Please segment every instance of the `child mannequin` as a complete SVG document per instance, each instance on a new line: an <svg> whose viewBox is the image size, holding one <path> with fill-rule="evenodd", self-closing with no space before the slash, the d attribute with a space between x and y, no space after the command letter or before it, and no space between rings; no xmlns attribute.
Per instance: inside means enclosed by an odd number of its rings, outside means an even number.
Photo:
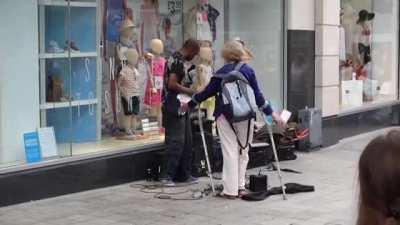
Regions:
<svg viewBox="0 0 400 225"><path fill-rule="evenodd" d="M164 48L163 42L159 39L152 39L150 45L151 52L147 54L147 57L151 66L149 79L147 83L146 92L144 102L146 105L150 106L150 115L156 117L160 127L162 121L161 104L161 97L163 86L164 80L164 76L166 60L162 55Z"/></svg>
<svg viewBox="0 0 400 225"><path fill-rule="evenodd" d="M200 48L199 57L199 62L196 68L196 77L195 82L193 85L194 90L198 92L202 91L208 84L210 81L212 76L213 52L211 48L209 47L202 47ZM200 107L206 109L207 111L207 118L211 120L213 120L214 103L215 99L214 98L210 98L210 99L202 103Z"/></svg>
<svg viewBox="0 0 400 225"><path fill-rule="evenodd" d="M138 62L139 56L138 52L134 49L128 49L126 52L127 62L126 66L123 66L119 74L118 84L121 94L121 100L125 117L123 123L124 128L127 135L129 136L133 135L133 131L137 129L136 124L137 120L136 116L140 113L140 87L138 83L139 77L140 75L135 67Z"/></svg>
<svg viewBox="0 0 400 225"><path fill-rule="evenodd" d="M127 56L126 56L128 48L129 49L134 49L138 50L137 45L135 38L135 29L134 31L135 26L133 22L129 19L125 19L127 20L124 20L120 28L120 41L117 46L117 52L119 60L123 63L127 60Z"/></svg>

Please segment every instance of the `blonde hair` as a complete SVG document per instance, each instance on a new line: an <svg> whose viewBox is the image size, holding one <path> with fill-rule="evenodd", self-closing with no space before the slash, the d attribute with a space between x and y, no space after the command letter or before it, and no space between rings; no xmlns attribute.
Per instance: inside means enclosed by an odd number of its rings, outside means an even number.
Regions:
<svg viewBox="0 0 400 225"><path fill-rule="evenodd" d="M242 61L243 61L247 62L252 60L253 58L254 60L254 56L250 49L246 47L245 42L238 37L237 36L234 40L240 43L243 47L243 49L245 53L242 59Z"/></svg>
<svg viewBox="0 0 400 225"><path fill-rule="evenodd" d="M243 60L243 59L246 55L246 53L243 46L240 42L236 41L232 40L234 41L227 41L224 45L223 49L222 50L222 56L225 60L227 62L239 62Z"/></svg>
<svg viewBox="0 0 400 225"><path fill-rule="evenodd" d="M248 48L244 47L245 55L245 59L250 60L252 60L254 57L253 53Z"/></svg>

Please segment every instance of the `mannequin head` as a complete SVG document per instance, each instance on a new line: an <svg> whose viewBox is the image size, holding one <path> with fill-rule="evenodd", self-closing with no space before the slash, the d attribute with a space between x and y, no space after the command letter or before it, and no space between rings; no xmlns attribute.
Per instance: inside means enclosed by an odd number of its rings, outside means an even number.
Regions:
<svg viewBox="0 0 400 225"><path fill-rule="evenodd" d="M127 59L128 64L132 66L136 66L138 62L139 56L138 52L134 49L128 49L126 53Z"/></svg>
<svg viewBox="0 0 400 225"><path fill-rule="evenodd" d="M150 45L150 47L153 53L157 55L161 55L162 54L164 50L164 46L163 42L159 39L152 39Z"/></svg>
<svg viewBox="0 0 400 225"><path fill-rule="evenodd" d="M371 13L364 9L359 12L359 15L357 23L364 23L368 21L370 21L374 19L375 15L374 13Z"/></svg>
<svg viewBox="0 0 400 225"><path fill-rule="evenodd" d="M204 5L209 3L209 1L207 0L197 0L197 3L200 5Z"/></svg>
<svg viewBox="0 0 400 225"><path fill-rule="evenodd" d="M211 48L207 47L201 47L199 52L199 56L201 63L205 63L206 64L211 65L213 60L213 53Z"/></svg>
<svg viewBox="0 0 400 225"><path fill-rule="evenodd" d="M125 18L130 19L132 21L134 21L134 13L132 9L133 8L127 8L125 11Z"/></svg>
<svg viewBox="0 0 400 225"><path fill-rule="evenodd" d="M120 29L121 39L125 39L129 40L133 38L134 30L135 26L133 22L129 19L125 19L127 20L124 20L120 27Z"/></svg>

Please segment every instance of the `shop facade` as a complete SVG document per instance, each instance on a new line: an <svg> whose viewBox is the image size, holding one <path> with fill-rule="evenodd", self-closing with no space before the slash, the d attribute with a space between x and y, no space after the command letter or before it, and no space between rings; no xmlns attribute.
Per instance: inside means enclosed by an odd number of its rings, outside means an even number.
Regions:
<svg viewBox="0 0 400 225"><path fill-rule="evenodd" d="M157 162L164 147L164 137L161 121L161 95L164 63L172 53L180 49L185 39L194 38L201 42L202 47L211 50L211 56L195 59L188 67L202 63L213 71L223 65L220 54L224 41L231 39L241 39L253 53L252 65L256 69L261 87L276 109L282 109L285 103L284 88L284 24L285 2L278 0L261 1L217 0L85 0L79 1L63 0L2 1L0 8L4 35L1 49L4 59L1 66L0 91L0 172L3 185L1 190L9 194L0 201L3 205L119 183L143 178L145 170ZM129 63L130 55L138 55L134 66L137 73L134 87L125 85L124 67ZM21 15L10 22L16 12ZM161 50L153 45L161 42ZM134 97L126 95L134 92ZM195 80L196 74L189 78Z"/></svg>
<svg viewBox="0 0 400 225"><path fill-rule="evenodd" d="M400 124L398 54L399 2L393 0L355 0L207 0L66 0L7 0L0 3L3 40L0 45L3 60L0 65L0 183L0 192L7 194L0 198L0 205L11 204L143 179L148 168L158 164L164 148L159 105L157 99L162 82L155 78L154 61L166 59L189 37L200 40L203 48L209 48L213 54L206 63L214 70L221 66L220 52L225 40L241 39L254 55L251 65L255 68L261 88L276 110L287 108L293 112L310 106L322 109L323 142L325 146L335 144L343 138L382 127ZM139 55L136 67L139 83L136 93L138 109L134 115L127 116L120 73L127 50ZM153 47L154 39L162 40L164 50L160 52ZM359 23L359 13L367 10L366 19ZM21 15L10 22L16 12ZM193 62L196 66L200 60Z"/></svg>
<svg viewBox="0 0 400 225"><path fill-rule="evenodd" d="M342 139L347 137L385 127L399 125L398 111L399 99L399 9L399 2L390 0L381 1L367 0L329 0L327 1L315 1L315 28L316 46L315 69L316 75L315 102L317 107L322 109L324 118L323 123L324 144L328 145L336 143Z"/></svg>

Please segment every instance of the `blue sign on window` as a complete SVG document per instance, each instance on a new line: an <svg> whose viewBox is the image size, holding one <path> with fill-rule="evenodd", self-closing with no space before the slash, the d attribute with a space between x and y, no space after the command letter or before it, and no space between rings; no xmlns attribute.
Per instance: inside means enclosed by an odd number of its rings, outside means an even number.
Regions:
<svg viewBox="0 0 400 225"><path fill-rule="evenodd" d="M30 163L40 162L42 159L40 150L40 146L38 134L37 132L32 132L30 133L25 133L24 136L24 141L26 157L27 162Z"/></svg>

